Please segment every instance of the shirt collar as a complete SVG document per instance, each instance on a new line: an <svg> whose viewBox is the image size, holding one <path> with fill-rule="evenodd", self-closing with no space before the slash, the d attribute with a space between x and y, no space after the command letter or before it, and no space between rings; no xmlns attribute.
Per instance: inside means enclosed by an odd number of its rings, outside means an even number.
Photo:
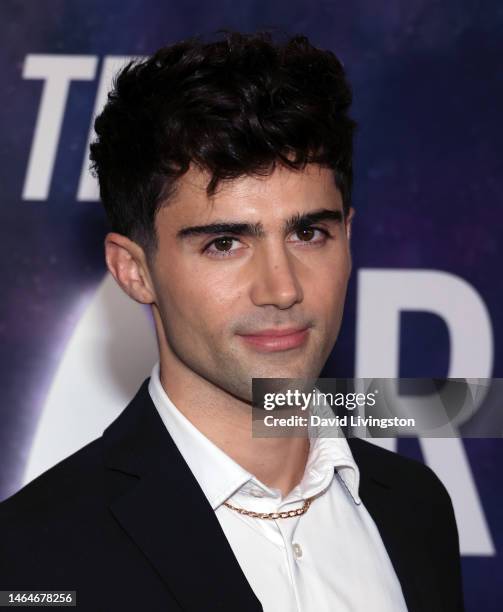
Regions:
<svg viewBox="0 0 503 612"><path fill-rule="evenodd" d="M163 422L208 500L214 510L238 491L245 492L249 487L248 482L252 481L268 494L274 495L275 491L259 481L205 436L178 410L165 391L160 381L160 365L158 361L152 369L148 389L151 398ZM288 496L296 493L303 497L315 494L329 484L335 470L356 504L362 503L358 495L359 479L359 472L346 439L342 437L334 437L324 438L310 438L310 450L304 474L301 481Z"/></svg>
<svg viewBox="0 0 503 612"><path fill-rule="evenodd" d="M159 361L152 368L148 389L153 402L176 445L195 477L208 500L214 510L244 484L252 478L251 474L225 453L198 430L176 407L166 393L160 381L159 370Z"/></svg>

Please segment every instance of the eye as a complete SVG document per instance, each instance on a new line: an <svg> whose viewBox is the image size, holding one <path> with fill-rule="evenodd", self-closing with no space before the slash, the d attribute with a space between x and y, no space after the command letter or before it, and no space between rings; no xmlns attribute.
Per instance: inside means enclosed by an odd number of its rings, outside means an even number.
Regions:
<svg viewBox="0 0 503 612"><path fill-rule="evenodd" d="M293 240L293 242L301 243L301 242L309 244L324 244L328 238L332 237L328 231L324 229L312 226L305 226L307 227L302 227L296 230L294 233L300 240Z"/></svg>
<svg viewBox="0 0 503 612"><path fill-rule="evenodd" d="M209 244L204 247L203 252L213 257L226 257L230 255L239 248L232 248L232 243L239 243L239 240L231 236L223 236L213 240Z"/></svg>

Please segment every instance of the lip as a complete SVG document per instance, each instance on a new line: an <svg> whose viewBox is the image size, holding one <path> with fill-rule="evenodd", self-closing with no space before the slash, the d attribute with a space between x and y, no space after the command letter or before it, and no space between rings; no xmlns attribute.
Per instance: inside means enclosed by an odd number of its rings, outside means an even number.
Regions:
<svg viewBox="0 0 503 612"><path fill-rule="evenodd" d="M266 352L270 352L287 350L297 348L303 345L307 339L309 331L309 326L303 328L267 329L258 331L251 334L239 335L247 344L258 350Z"/></svg>

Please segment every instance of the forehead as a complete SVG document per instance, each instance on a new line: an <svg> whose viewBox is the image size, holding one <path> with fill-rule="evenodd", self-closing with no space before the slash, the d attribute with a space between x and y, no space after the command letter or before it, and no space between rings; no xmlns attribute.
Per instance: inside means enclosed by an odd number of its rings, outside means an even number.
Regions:
<svg viewBox="0 0 503 612"><path fill-rule="evenodd" d="M209 173L192 166L186 174L178 180L175 192L167 204L158 213L158 224L169 223L172 227L194 222L205 223L217 218L224 218L239 221L260 221L264 223L282 220L294 213L318 209L322 207L342 211L342 199L334 179L333 171L311 163L303 170L296 171L279 166L267 176L244 176L219 183L217 190L213 196L207 196L206 189L211 177Z"/></svg>

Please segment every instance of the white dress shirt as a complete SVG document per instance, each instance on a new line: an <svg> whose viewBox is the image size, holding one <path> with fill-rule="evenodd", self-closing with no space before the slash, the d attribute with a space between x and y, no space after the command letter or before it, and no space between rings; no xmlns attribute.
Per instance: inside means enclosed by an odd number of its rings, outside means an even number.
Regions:
<svg viewBox="0 0 503 612"><path fill-rule="evenodd" d="M326 438L310 438L310 451L302 480L286 497L282 497L281 490L267 486L238 464L198 430L173 404L161 385L158 362L152 370L149 386L149 393L169 433L201 487L216 515L238 562L250 585L266 612L403 612L407 610L401 587L374 521L364 506L358 494L359 472L346 439L342 437ZM226 501L235 506L258 512L272 512L295 509L302 506L304 498L317 494L325 489L325 493L315 499L305 515L274 520L266 520L242 515L222 504Z"/></svg>

